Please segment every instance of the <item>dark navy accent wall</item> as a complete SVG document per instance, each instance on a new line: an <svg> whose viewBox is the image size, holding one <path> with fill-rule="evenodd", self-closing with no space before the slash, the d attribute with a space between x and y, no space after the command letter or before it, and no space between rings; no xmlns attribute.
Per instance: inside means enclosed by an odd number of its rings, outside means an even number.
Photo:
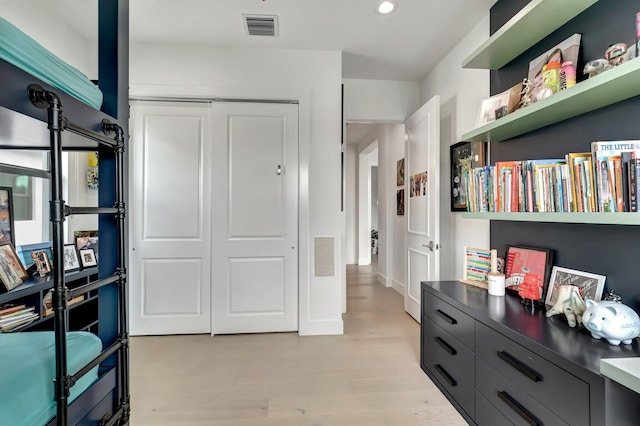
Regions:
<svg viewBox="0 0 640 426"><path fill-rule="evenodd" d="M491 221L491 247L498 249L499 255L504 256L506 244L514 244L550 248L555 251L554 265L606 275L607 279L605 291L612 288L622 296L625 302L640 312L640 226L593 225ZM607 140L640 139L640 96L522 135L507 141L490 144L490 162L516 160L552 158L562 158L568 152L588 152L592 141ZM635 41L635 14L640 11L640 3L626 0L608 0L598 2L535 45L501 69L491 72L490 89L492 94L500 93L519 82L527 75L529 62L569 37L575 33L581 33L581 59L578 65L578 81L582 79L582 69L585 62L593 59L602 58L608 45L617 42L624 42L632 46ZM499 0L491 10L491 33L495 32L528 2L523 0Z"/></svg>

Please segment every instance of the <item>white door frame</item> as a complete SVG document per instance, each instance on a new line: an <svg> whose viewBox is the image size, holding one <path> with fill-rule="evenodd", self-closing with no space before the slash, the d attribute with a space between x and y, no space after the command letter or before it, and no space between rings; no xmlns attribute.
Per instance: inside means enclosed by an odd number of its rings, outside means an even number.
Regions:
<svg viewBox="0 0 640 426"><path fill-rule="evenodd" d="M298 334L303 335L317 334L317 327L310 317L310 270L311 266L310 239L309 182L309 169L311 132L310 93L305 91L272 90L261 88L236 88L232 89L215 87L148 85L134 85L130 86L130 99L141 100L191 100L234 99L240 101L297 101L299 118L298 129L299 133L298 162L299 171L298 200L298 301Z"/></svg>
<svg viewBox="0 0 640 426"><path fill-rule="evenodd" d="M378 140L376 139L359 153L358 170L358 265L371 265L371 167L378 164Z"/></svg>

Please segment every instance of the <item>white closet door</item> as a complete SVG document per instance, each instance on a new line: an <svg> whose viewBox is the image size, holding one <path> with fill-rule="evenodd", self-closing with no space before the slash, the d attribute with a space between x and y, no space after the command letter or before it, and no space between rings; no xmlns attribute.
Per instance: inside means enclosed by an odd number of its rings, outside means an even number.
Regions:
<svg viewBox="0 0 640 426"><path fill-rule="evenodd" d="M210 165L211 149L211 103L184 103L132 102L131 107L130 175L130 328L133 335L211 333L211 233L210 224L211 210Z"/></svg>
<svg viewBox="0 0 640 426"><path fill-rule="evenodd" d="M213 334L294 331L298 328L298 105L261 103L226 103L213 103L214 152L212 165L214 194L213 217L213 318Z"/></svg>

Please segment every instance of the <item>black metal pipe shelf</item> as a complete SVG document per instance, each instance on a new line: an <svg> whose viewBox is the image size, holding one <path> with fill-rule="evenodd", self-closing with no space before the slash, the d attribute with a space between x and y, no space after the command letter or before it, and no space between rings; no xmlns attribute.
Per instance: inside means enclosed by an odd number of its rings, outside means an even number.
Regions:
<svg viewBox="0 0 640 426"><path fill-rule="evenodd" d="M26 280L23 284L11 291L1 294L0 295L0 304L37 293L43 290L48 290L52 288L53 284L53 279L51 275L43 277L36 276ZM98 267L91 267L78 271L69 272L65 274L65 283L78 280L98 273Z"/></svg>
<svg viewBox="0 0 640 426"><path fill-rule="evenodd" d="M78 214L116 214L120 211L116 208L110 207L75 207L65 206L65 216L73 215Z"/></svg>

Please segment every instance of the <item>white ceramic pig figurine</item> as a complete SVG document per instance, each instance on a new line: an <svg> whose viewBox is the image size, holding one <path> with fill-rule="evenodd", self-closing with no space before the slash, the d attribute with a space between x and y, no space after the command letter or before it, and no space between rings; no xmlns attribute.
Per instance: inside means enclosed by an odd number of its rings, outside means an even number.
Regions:
<svg viewBox="0 0 640 426"><path fill-rule="evenodd" d="M624 304L612 301L604 301L596 302L587 298L586 303L587 307L582 318L585 328L591 332L593 338L598 339L605 338L611 345L619 345L621 342L625 344L631 344L632 340L640 334L640 318L634 310Z"/></svg>

